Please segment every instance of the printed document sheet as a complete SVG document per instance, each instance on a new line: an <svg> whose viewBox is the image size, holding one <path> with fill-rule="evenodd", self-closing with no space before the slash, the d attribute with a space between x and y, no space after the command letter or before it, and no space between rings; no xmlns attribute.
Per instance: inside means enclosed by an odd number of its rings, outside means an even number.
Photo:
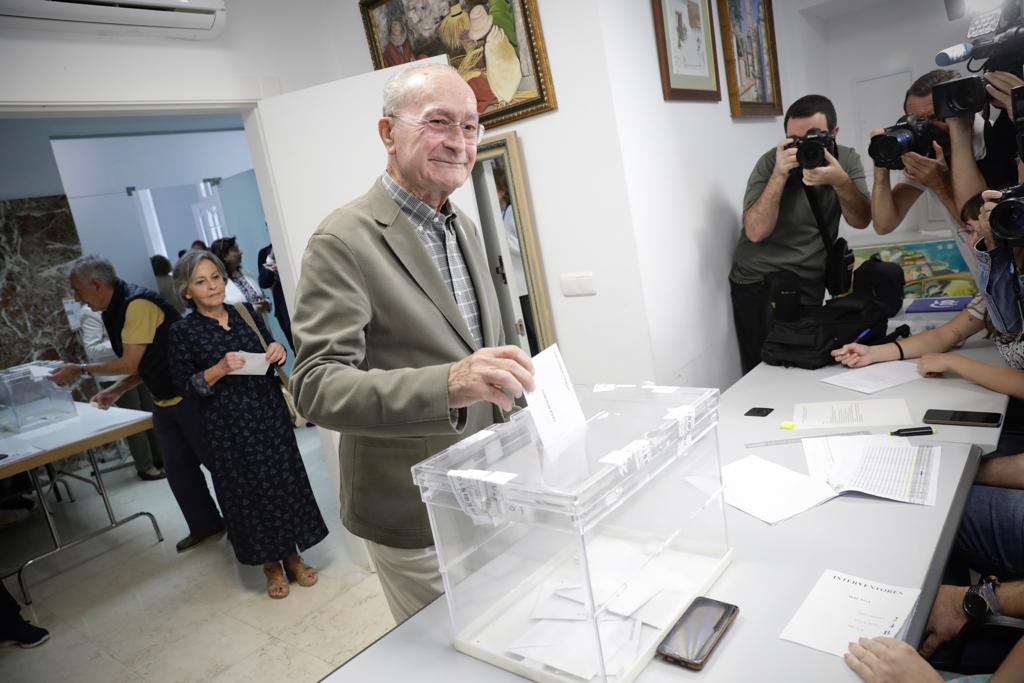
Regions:
<svg viewBox="0 0 1024 683"><path fill-rule="evenodd" d="M904 361L879 363L856 369L850 370L819 380L826 383L856 391L861 393L870 394L917 380L921 378L917 370L917 361Z"/></svg>
<svg viewBox="0 0 1024 683"><path fill-rule="evenodd" d="M230 372L229 374L238 375L265 375L270 366L266 358L266 353L239 352L245 359L245 365L241 368Z"/></svg>
<svg viewBox="0 0 1024 683"><path fill-rule="evenodd" d="M838 493L856 491L903 502L935 506L938 484L940 446L912 446L906 438L879 435L806 439L803 445L809 473L812 478L826 483Z"/></svg>
<svg viewBox="0 0 1024 683"><path fill-rule="evenodd" d="M896 425L910 423L911 419L906 402L902 399L876 399L872 400L802 403L794 406L794 421L799 429L862 426Z"/></svg>
<svg viewBox="0 0 1024 683"><path fill-rule="evenodd" d="M535 390L526 394L526 399L543 445L547 449L551 448L585 423L585 418L557 345L554 344L533 357Z"/></svg>
<svg viewBox="0 0 1024 683"><path fill-rule="evenodd" d="M862 637L870 638L878 636L897 637L919 596L919 589L889 585L849 575L832 570L826 570L780 635L784 639L841 657L848 649L848 644Z"/></svg>

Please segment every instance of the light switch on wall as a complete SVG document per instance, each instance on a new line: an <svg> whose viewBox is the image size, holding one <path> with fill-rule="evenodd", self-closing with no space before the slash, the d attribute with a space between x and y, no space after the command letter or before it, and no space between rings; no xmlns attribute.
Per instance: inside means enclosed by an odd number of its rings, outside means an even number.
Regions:
<svg viewBox="0 0 1024 683"><path fill-rule="evenodd" d="M568 297L581 296L591 296L596 295L594 272L587 272L565 273L561 274L560 279L561 290L564 296Z"/></svg>

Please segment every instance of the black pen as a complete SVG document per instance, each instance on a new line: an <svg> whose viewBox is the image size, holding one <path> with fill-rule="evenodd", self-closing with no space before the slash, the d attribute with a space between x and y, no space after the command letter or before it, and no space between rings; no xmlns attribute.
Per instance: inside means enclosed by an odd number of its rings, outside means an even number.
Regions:
<svg viewBox="0 0 1024 683"><path fill-rule="evenodd" d="M926 435L930 435L934 433L933 427L928 426L916 427L899 429L889 433L890 436L896 436L905 437Z"/></svg>

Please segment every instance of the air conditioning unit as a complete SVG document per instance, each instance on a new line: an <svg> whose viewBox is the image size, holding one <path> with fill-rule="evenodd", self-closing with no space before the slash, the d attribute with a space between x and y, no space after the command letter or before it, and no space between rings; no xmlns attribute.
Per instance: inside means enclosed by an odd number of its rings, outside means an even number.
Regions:
<svg viewBox="0 0 1024 683"><path fill-rule="evenodd" d="M86 32L107 35L151 35L192 40L203 40L215 38L223 32L226 21L225 0L133 0L129 3L112 0L0 0L0 27Z"/></svg>

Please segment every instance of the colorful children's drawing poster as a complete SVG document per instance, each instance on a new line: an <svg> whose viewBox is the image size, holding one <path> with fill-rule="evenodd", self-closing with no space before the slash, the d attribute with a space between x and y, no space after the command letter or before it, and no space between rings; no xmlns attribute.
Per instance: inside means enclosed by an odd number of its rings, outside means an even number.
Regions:
<svg viewBox="0 0 1024 683"><path fill-rule="evenodd" d="M953 239L926 242L898 243L854 248L856 269L863 261L877 254L881 260L900 264L904 271L905 280L904 297L909 298L973 296L978 293L976 282Z"/></svg>

